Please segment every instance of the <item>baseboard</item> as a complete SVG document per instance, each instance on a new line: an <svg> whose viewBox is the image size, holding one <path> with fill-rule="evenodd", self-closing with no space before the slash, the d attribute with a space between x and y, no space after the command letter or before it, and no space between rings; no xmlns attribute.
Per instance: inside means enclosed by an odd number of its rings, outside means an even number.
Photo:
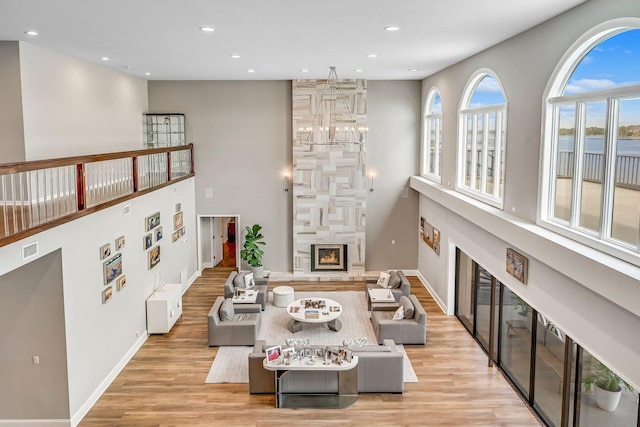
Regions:
<svg viewBox="0 0 640 427"><path fill-rule="evenodd" d="M54 419L52 420L44 419L42 420L0 420L0 426L8 426L31 427L70 427L71 425L71 420L60 420Z"/></svg>
<svg viewBox="0 0 640 427"><path fill-rule="evenodd" d="M107 376L79 409L71 418L71 426L77 426L80 422L102 395L113 381L127 364L148 338L148 334L145 330L134 344Z"/></svg>
<svg viewBox="0 0 640 427"><path fill-rule="evenodd" d="M415 270L415 274L408 274L410 275L414 275L418 277L418 278L425 287L437 304L441 309L444 314L447 314L447 309L446 305L442 300L419 270ZM406 271L404 275L407 275Z"/></svg>
<svg viewBox="0 0 640 427"><path fill-rule="evenodd" d="M183 289L182 294L186 293L186 292L198 277L201 276L201 271L198 271L196 270L193 275L189 278L187 282L187 286Z"/></svg>

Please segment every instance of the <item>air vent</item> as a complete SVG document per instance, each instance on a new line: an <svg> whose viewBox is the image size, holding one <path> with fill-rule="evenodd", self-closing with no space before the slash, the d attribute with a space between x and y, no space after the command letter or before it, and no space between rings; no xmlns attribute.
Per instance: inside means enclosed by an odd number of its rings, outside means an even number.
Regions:
<svg viewBox="0 0 640 427"><path fill-rule="evenodd" d="M38 254L38 242L35 242L28 245L22 247L22 254L23 260L25 260Z"/></svg>
<svg viewBox="0 0 640 427"><path fill-rule="evenodd" d="M126 216L130 214L131 212L131 205L125 205L123 211L123 216Z"/></svg>

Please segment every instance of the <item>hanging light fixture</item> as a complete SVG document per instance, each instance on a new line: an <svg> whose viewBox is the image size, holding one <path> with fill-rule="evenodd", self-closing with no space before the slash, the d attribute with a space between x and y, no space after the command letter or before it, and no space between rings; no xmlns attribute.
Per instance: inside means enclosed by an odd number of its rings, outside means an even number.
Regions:
<svg viewBox="0 0 640 427"><path fill-rule="evenodd" d="M344 93L338 78L335 66L331 66L328 78L317 105L313 120L309 126L297 128L301 144L320 145L365 144L368 127L358 125L350 106L350 95Z"/></svg>

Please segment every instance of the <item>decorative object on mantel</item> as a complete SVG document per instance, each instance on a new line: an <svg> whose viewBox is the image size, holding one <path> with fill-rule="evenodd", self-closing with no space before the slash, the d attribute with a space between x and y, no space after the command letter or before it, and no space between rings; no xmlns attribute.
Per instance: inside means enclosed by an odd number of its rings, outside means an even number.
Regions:
<svg viewBox="0 0 640 427"><path fill-rule="evenodd" d="M302 144L314 145L365 144L368 128L358 124L352 113L352 109L348 102L349 96L344 93L338 78L335 66L331 66L324 90L321 95L315 110L315 115L310 126L297 128L297 132ZM347 114L345 119L338 121L336 112L340 110Z"/></svg>
<svg viewBox="0 0 640 427"><path fill-rule="evenodd" d="M267 244L263 241L264 237L261 233L262 226L255 224L251 227L247 226L246 229L247 233L245 237L244 249L242 249L240 253L241 259L247 262L251 268L254 278L264 278L264 272L262 262L264 253L259 246Z"/></svg>

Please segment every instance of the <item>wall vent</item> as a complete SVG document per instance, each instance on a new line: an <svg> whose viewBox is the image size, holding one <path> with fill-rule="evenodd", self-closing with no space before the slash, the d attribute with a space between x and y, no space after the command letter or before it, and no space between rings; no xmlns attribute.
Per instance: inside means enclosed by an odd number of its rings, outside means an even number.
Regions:
<svg viewBox="0 0 640 427"><path fill-rule="evenodd" d="M130 214L131 212L131 205L125 205L123 211L123 216L126 216Z"/></svg>
<svg viewBox="0 0 640 427"><path fill-rule="evenodd" d="M38 242L35 242L28 245L22 247L22 256L23 260L25 260L38 254Z"/></svg>

